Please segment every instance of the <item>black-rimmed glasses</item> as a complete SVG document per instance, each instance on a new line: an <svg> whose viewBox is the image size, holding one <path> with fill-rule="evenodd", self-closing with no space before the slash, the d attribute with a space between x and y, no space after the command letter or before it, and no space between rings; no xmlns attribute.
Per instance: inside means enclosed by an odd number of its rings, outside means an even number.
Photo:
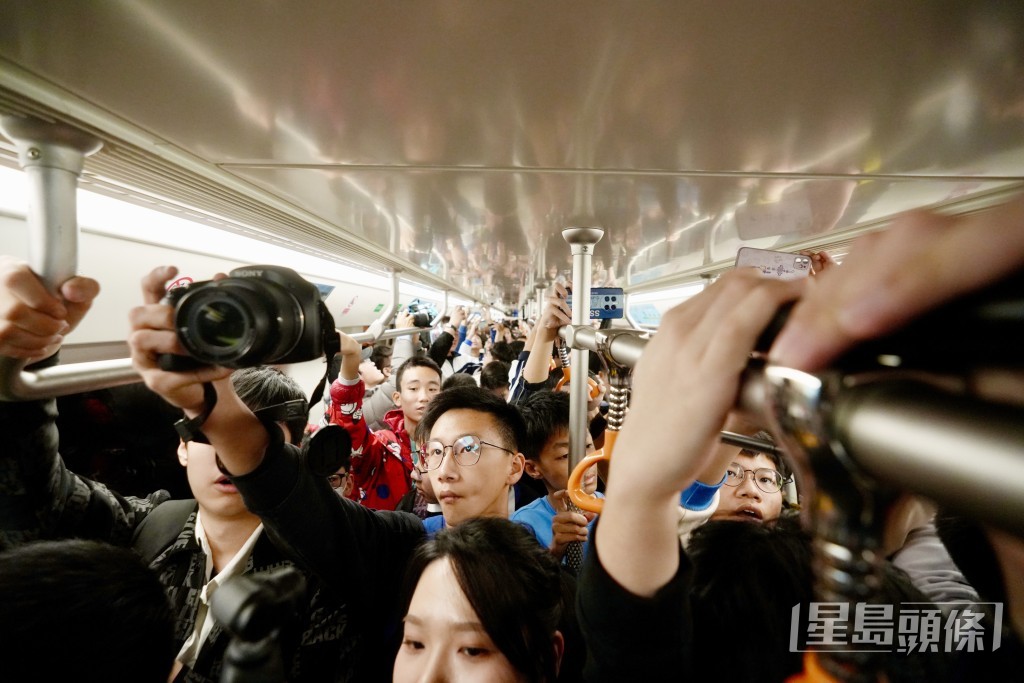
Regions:
<svg viewBox="0 0 1024 683"><path fill-rule="evenodd" d="M450 445L445 445L438 441L430 441L422 445L421 452L423 469L427 471L437 469L441 464L449 448L457 464L461 466L473 466L479 461L483 445L493 447L514 454L512 450L483 441L474 435L464 435Z"/></svg>
<svg viewBox="0 0 1024 683"><path fill-rule="evenodd" d="M343 487L345 483L349 476L346 472L345 474L332 474L327 476L327 480L333 489L339 489Z"/></svg>
<svg viewBox="0 0 1024 683"><path fill-rule="evenodd" d="M785 478L777 471L769 468L747 469L733 462L726 471L725 486L737 487L742 484L748 472L753 474L753 480L758 489L766 493L778 493L786 482Z"/></svg>

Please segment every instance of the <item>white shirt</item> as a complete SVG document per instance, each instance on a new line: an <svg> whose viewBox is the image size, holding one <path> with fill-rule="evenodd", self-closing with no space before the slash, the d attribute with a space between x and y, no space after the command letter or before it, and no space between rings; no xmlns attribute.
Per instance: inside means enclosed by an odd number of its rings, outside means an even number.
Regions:
<svg viewBox="0 0 1024 683"><path fill-rule="evenodd" d="M186 640L177 656L177 660L190 668L194 668L198 654L213 626L214 618L210 615L208 605L210 600L220 585L245 571L254 546L263 529L261 522L235 555L217 576L211 579L212 569L212 552L202 522L201 513L197 513L195 528L196 538L205 555L205 585L200 594L200 604L197 611L194 630L190 637Z"/></svg>

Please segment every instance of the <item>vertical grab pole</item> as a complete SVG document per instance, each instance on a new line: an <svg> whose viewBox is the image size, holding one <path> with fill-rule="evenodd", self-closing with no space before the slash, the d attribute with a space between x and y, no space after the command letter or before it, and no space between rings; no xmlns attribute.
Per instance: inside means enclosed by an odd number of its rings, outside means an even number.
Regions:
<svg viewBox="0 0 1024 683"><path fill-rule="evenodd" d="M56 292L60 284L77 273L78 233L76 195L78 178L84 166L84 158L100 149L103 143L95 138L68 126L17 116L4 116L0 121L0 129L16 146L19 156L19 161L29 180L28 223L31 229L29 258L31 269L42 278L52 292Z"/></svg>
<svg viewBox="0 0 1024 683"><path fill-rule="evenodd" d="M68 125L19 116L0 116L0 131L14 143L19 155L19 161L29 180L30 267L53 292L57 293L60 284L77 273L78 235L76 196L78 178L83 168L85 157L98 151L103 144L100 140ZM24 362L14 358L0 358L0 400L29 400L56 396L136 381L138 377L128 359L51 367L32 372L23 372Z"/></svg>
<svg viewBox="0 0 1024 683"><path fill-rule="evenodd" d="M589 326L592 255L596 244L602 239L604 232L600 228L584 227L573 227L562 230L562 236L570 246L573 260L572 323L574 327ZM571 349L570 360L571 373L570 382L569 465L571 472L586 454L586 444L589 365L589 351L585 348L575 348Z"/></svg>

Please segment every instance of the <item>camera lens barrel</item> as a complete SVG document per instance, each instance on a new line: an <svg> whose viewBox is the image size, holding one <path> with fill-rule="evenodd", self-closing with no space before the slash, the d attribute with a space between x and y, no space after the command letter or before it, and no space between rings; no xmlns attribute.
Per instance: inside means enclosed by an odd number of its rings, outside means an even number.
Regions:
<svg viewBox="0 0 1024 683"><path fill-rule="evenodd" d="M176 305L175 324L182 344L193 358L205 363L237 368L275 362L285 357L300 341L305 323L302 307L289 292L272 282L253 278L231 278L209 283L185 294Z"/></svg>

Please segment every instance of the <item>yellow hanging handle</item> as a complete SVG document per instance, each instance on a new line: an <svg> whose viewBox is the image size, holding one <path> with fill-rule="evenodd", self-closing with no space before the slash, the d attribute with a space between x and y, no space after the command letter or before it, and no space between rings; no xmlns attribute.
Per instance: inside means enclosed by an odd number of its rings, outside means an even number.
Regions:
<svg viewBox="0 0 1024 683"><path fill-rule="evenodd" d="M599 462L610 458L618 431L608 430L605 434L605 441L604 448L585 457L579 462L570 475L567 485L568 494L573 503L580 509L600 514L603 508L603 499L585 491L582 483L585 472L593 465Z"/></svg>
<svg viewBox="0 0 1024 683"><path fill-rule="evenodd" d="M597 381L593 378L588 376L588 392L590 400L597 398L600 394L601 388ZM563 367L563 376L558 381L555 388L556 391L560 391L566 385L570 382L571 376L570 367Z"/></svg>

